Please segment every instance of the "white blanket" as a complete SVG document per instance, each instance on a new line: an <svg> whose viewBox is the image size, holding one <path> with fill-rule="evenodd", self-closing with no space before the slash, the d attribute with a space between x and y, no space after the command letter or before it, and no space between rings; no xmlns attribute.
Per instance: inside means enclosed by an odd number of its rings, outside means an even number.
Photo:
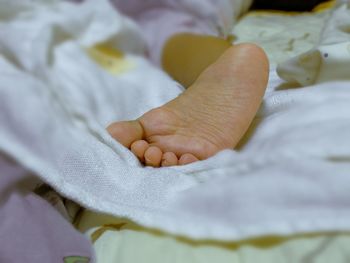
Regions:
<svg viewBox="0 0 350 263"><path fill-rule="evenodd" d="M33 2L18 1L0 1L1 15L0 34L0 150L44 180L62 194L93 210L129 218L142 225L194 238L208 238L224 240L235 240L263 235L280 235L304 232L350 230L350 81L330 82L297 89L278 89L281 82L272 70L269 91L257 116L239 151L226 150L207 160L186 166L156 169L142 167L131 153L111 138L104 129L112 121L139 117L142 113L175 97L182 91L181 87L137 55L128 55L128 59L136 66L133 70L118 76L107 73L88 57L84 49L104 40L113 43L125 51L142 52L142 41L138 36L138 29L130 22L112 10L106 0L97 5L91 1L79 6L61 2L40 6Z"/></svg>

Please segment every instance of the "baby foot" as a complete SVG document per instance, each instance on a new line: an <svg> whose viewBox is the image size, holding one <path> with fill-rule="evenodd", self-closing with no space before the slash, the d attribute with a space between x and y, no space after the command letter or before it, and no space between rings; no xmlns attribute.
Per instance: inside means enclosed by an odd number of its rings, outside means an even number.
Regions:
<svg viewBox="0 0 350 263"><path fill-rule="evenodd" d="M239 44L226 50L218 60L203 71L194 84L176 98L162 106L151 110L135 120L112 123L107 129L111 136L133 152L141 162L148 166L159 167L188 164L199 160L203 160L215 154L221 150L235 147L250 125L261 103L268 79L268 60L263 50L252 44Z"/></svg>

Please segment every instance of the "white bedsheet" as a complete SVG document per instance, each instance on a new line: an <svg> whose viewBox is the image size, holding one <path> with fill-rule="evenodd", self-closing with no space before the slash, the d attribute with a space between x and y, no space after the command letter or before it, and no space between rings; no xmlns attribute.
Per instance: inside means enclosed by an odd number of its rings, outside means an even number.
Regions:
<svg viewBox="0 0 350 263"><path fill-rule="evenodd" d="M133 70L116 77L104 71L86 55L85 48L102 41L113 42L125 51L142 52L142 44L135 27L132 23L111 10L105 0L96 6L91 0L80 6L74 6L67 3L55 3L39 7L33 2L25 4L20 1L12 1L14 13L1 14L0 35L0 150L12 157L52 186L62 194L93 210L130 218L141 225L195 238L207 238L223 240L235 240L262 235L285 234L320 231L350 230L350 81L335 81L294 89L278 89L281 82L275 71L271 72L270 86L260 110L239 151L226 150L207 160L186 166L156 169L142 167L130 152L112 139L105 130L106 125L115 120L135 118L144 112L173 98L183 91L181 87L141 58L133 54L126 57L136 66ZM11 7L8 1L0 1L0 10Z"/></svg>
<svg viewBox="0 0 350 263"><path fill-rule="evenodd" d="M313 48L320 38L321 32L331 13L331 8L320 12L311 12L295 13L283 12L251 11L246 15L242 17L234 27L232 31L235 41L235 43L250 42L256 43L264 49L268 56L271 65L275 67L278 64L285 61L290 58L301 54Z"/></svg>
<svg viewBox="0 0 350 263"><path fill-rule="evenodd" d="M292 58L279 65L278 70L280 76L287 81L297 83L304 86L319 83L340 80L350 80L350 1L346 0L339 1L339 7L335 8L326 25L324 26L322 35L317 45L309 51Z"/></svg>

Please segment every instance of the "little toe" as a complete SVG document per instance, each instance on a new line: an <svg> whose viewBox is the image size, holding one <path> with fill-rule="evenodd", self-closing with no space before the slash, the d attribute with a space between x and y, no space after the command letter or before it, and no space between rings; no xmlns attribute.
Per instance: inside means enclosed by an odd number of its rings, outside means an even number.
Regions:
<svg viewBox="0 0 350 263"><path fill-rule="evenodd" d="M200 160L192 154L188 153L185 154L181 155L181 156L178 163L180 164L178 165L184 165L189 164Z"/></svg>
<svg viewBox="0 0 350 263"><path fill-rule="evenodd" d="M139 140L132 143L130 148L131 150L135 155L141 162L144 162L144 157L145 153L149 146L149 143L147 141L143 140Z"/></svg>
<svg viewBox="0 0 350 263"><path fill-rule="evenodd" d="M133 121L122 121L113 123L107 127L107 130L113 138L123 145L128 148L130 148L131 144L137 140L141 140L143 136L143 130L142 126L139 121L135 120Z"/></svg>
<svg viewBox="0 0 350 263"><path fill-rule="evenodd" d="M174 154L176 153L171 152L167 152L163 154L162 159L161 166L163 167L174 166L178 164L178 159L176 155Z"/></svg>
<svg viewBox="0 0 350 263"><path fill-rule="evenodd" d="M144 156L145 160L145 165L148 166L159 167L161 163L162 157L162 152L159 147L154 146L150 146L145 152Z"/></svg>

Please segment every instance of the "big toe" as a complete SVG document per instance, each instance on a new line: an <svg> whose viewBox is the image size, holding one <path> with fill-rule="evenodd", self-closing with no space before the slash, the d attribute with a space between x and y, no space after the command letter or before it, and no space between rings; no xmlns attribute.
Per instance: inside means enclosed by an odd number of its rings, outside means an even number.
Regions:
<svg viewBox="0 0 350 263"><path fill-rule="evenodd" d="M135 120L133 121L122 121L113 123L107 127L107 130L113 138L123 145L128 148L130 148L131 144L136 141L142 139L143 135L143 129L139 121Z"/></svg>

